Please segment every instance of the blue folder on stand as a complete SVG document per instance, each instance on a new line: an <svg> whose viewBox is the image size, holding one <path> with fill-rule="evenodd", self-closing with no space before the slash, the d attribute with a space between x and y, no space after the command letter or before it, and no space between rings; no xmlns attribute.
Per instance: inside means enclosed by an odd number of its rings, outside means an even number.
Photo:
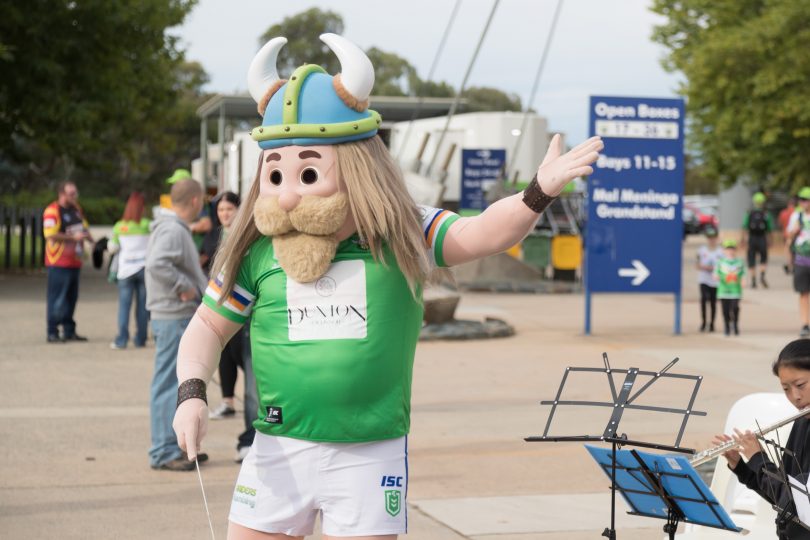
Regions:
<svg viewBox="0 0 810 540"><path fill-rule="evenodd" d="M669 519L674 515L679 521L738 532L742 529L736 526L709 488L684 456L647 453L635 450L616 450L615 490L620 492L634 514L661 519ZM613 453L611 449L584 445L608 477L612 476Z"/></svg>

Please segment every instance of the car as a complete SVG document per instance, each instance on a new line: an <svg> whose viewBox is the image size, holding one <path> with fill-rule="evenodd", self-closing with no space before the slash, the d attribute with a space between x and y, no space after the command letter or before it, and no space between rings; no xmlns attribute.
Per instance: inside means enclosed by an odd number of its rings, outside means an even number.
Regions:
<svg viewBox="0 0 810 540"><path fill-rule="evenodd" d="M716 231L719 227L719 220L716 207L709 204L698 204L684 201L682 213L684 225L684 236L691 234L699 234L703 232L705 228L709 226L714 227Z"/></svg>

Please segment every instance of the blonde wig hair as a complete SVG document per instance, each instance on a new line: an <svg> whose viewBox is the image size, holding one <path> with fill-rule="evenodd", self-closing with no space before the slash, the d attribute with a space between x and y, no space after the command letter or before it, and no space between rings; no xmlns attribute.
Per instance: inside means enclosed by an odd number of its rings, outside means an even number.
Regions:
<svg viewBox="0 0 810 540"><path fill-rule="evenodd" d="M350 209L356 225L358 235L367 243L375 261L386 264L385 249L390 250L413 293L430 277L431 269L421 225L420 211L408 192L401 173L378 136L367 139L335 145L338 177L346 187ZM262 160L260 156L256 177L245 202L241 205L230 232L214 260L211 275L215 277L222 273L222 291L219 302L223 302L231 292L241 263L248 249L261 235L254 222L253 207L259 195Z"/></svg>

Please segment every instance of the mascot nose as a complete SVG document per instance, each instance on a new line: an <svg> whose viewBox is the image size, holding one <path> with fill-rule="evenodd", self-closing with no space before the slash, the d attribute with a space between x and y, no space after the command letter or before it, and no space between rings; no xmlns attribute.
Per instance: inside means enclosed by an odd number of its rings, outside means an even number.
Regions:
<svg viewBox="0 0 810 540"><path fill-rule="evenodd" d="M292 191L286 190L279 195L278 203L281 209L287 212L292 211L299 203L301 199L300 195Z"/></svg>

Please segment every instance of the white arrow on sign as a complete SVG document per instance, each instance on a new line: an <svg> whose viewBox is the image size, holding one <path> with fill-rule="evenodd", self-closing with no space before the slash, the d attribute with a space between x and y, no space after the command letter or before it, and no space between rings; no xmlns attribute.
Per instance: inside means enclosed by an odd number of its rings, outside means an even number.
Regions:
<svg viewBox="0 0 810 540"><path fill-rule="evenodd" d="M621 277L630 277L634 278L631 283L633 286L637 286L644 282L650 274L649 270L640 260L631 260L633 268L620 268L617 274Z"/></svg>

